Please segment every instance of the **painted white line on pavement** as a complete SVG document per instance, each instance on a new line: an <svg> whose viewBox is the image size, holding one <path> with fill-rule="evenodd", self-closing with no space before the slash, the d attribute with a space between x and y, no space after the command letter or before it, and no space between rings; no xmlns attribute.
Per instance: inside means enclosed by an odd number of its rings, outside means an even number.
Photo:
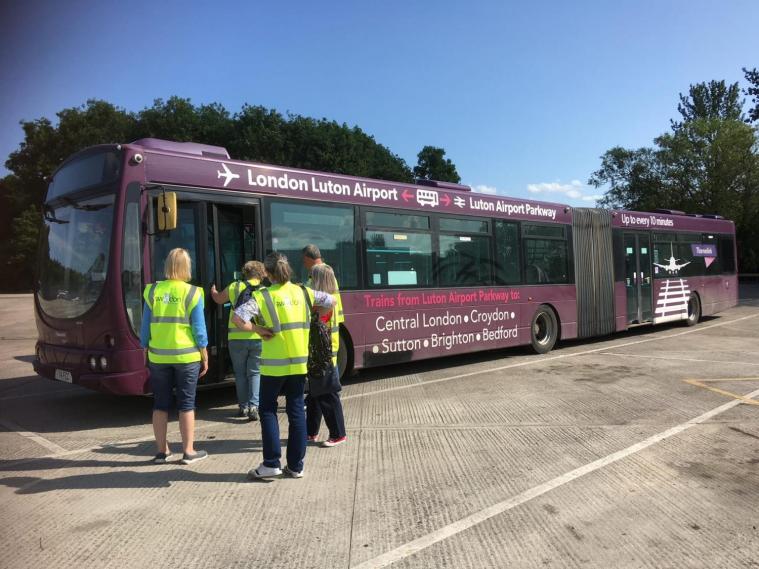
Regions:
<svg viewBox="0 0 759 569"><path fill-rule="evenodd" d="M604 352L600 355L649 359L657 359L664 360L709 363L723 364L738 365L759 366L759 363L755 362L726 361L722 360L711 360L687 358L653 356L644 354L632 354L609 352Z"/></svg>
<svg viewBox="0 0 759 569"><path fill-rule="evenodd" d="M708 326L702 326L673 334L652 337L620 344L576 352L545 357L532 357L526 361L480 370L465 373L443 378L423 381L412 384L398 386L350 395L342 396L341 400L347 400L370 396L377 394L420 387L433 384L509 369L539 364L557 360L591 354L649 342L672 338L704 331L712 328L729 325L740 321L758 317L759 313L728 321L716 323Z"/></svg>
<svg viewBox="0 0 759 569"><path fill-rule="evenodd" d="M36 433L25 431L18 425L10 421L4 420L0 420L0 427L2 427L21 436L33 441L46 449L56 453L65 452L66 449L43 437Z"/></svg>
<svg viewBox="0 0 759 569"><path fill-rule="evenodd" d="M0 473L4 472L22 465L34 462L46 460L55 459L113 448L117 448L124 445L143 443L156 440L153 434L140 437L121 441L105 443L91 447L68 450L58 446L56 453L39 457L26 458L8 461L0 465ZM201 431L215 426L218 427L218 423L210 422L195 426L195 432ZM178 429L167 433L169 437L176 437L181 434Z"/></svg>
<svg viewBox="0 0 759 569"><path fill-rule="evenodd" d="M630 456L664 440L679 434L695 425L700 424L740 404L741 400L733 400L686 422L654 435L629 447L568 472L549 481L450 524L419 538L353 567L350 569L378 569L383 568L417 553L422 550L519 506L572 481ZM751 399L759 394L759 388L745 396Z"/></svg>

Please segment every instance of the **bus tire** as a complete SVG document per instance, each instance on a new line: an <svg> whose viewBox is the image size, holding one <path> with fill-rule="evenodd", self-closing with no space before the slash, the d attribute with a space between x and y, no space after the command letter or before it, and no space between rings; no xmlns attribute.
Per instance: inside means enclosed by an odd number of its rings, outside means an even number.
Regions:
<svg viewBox="0 0 759 569"><path fill-rule="evenodd" d="M700 321L702 313L701 304L698 295L694 293L690 295L688 302L687 317L685 322L687 326L694 326Z"/></svg>
<svg viewBox="0 0 759 569"><path fill-rule="evenodd" d="M349 374L353 368L353 345L346 330L341 325L339 335L339 344L337 356L337 364L339 375L341 380Z"/></svg>
<svg viewBox="0 0 759 569"><path fill-rule="evenodd" d="M544 354L549 352L554 346L558 338L559 331L558 322L555 312L548 306L542 304L535 313L532 319L530 328L532 349L539 354Z"/></svg>

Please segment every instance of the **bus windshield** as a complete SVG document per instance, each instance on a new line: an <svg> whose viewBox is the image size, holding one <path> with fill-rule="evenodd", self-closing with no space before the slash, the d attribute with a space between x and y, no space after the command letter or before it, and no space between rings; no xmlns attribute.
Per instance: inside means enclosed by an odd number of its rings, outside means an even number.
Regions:
<svg viewBox="0 0 759 569"><path fill-rule="evenodd" d="M54 208L46 208L40 244L39 281L37 295L41 309L49 316L57 318L73 318L81 315L94 305L104 288L107 272L111 231L113 219L115 194L110 194L79 201L63 198L63 204Z"/></svg>

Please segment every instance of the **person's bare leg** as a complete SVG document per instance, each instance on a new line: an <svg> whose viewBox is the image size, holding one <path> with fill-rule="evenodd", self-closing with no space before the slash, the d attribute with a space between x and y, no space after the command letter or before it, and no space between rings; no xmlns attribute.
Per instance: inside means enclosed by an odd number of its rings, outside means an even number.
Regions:
<svg viewBox="0 0 759 569"><path fill-rule="evenodd" d="M184 411L179 413L179 421L180 429L183 445L183 452L186 454L194 454L194 422L195 424L194 410L189 411Z"/></svg>
<svg viewBox="0 0 759 569"><path fill-rule="evenodd" d="M157 448L159 453L165 453L168 455L170 451L167 441L168 412L159 410L153 410L152 421L154 434Z"/></svg>

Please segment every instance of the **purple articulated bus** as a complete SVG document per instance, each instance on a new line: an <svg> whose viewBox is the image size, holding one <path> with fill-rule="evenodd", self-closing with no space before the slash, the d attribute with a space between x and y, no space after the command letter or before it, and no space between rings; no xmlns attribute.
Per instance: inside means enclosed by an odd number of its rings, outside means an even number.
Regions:
<svg viewBox="0 0 759 569"><path fill-rule="evenodd" d="M143 394L149 389L139 338L143 285L161 278L164 258L173 247L186 247L193 260L193 283L205 288L211 369L202 383L221 382L231 376L226 334L229 306L215 306L208 293L212 282L220 289L236 278L245 259L262 259L271 249L286 253L304 281L300 251L306 244L315 243L338 274L346 319L340 330L339 365L343 374L361 368L519 345L531 345L537 353L549 352L558 340L607 335L633 326L682 320L688 324L737 304L735 224L720 217L661 210L647 213L585 208L472 193L467 186L428 181L406 184L235 161L223 147L145 139L129 144L91 147L67 159L54 174L45 199L35 299L36 322L39 331L34 368L45 377L115 394ZM166 204L173 204L176 221L166 221Z"/></svg>

